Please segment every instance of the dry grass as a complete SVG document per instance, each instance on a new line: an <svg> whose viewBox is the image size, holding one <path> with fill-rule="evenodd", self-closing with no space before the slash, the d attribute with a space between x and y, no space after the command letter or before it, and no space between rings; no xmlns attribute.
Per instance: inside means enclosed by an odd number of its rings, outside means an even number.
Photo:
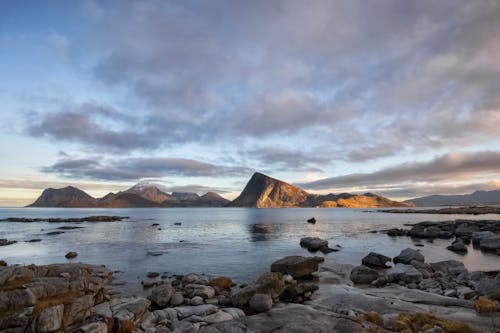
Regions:
<svg viewBox="0 0 500 333"><path fill-rule="evenodd" d="M362 319L373 323L379 326L383 327L384 323L384 321L381 315L378 313L374 311L370 311L362 314Z"/></svg>
<svg viewBox="0 0 500 333"><path fill-rule="evenodd" d="M416 333L430 329L435 326L439 326L447 333L480 333L472 329L467 325L459 322L443 319L430 314L421 313L413 314L406 314L402 313L397 318L394 325L394 330L398 332L408 332Z"/></svg>
<svg viewBox="0 0 500 333"><path fill-rule="evenodd" d="M1 285L0 286L0 292L5 291L9 291L19 289L25 289L24 285L31 282L33 278L18 278Z"/></svg>
<svg viewBox="0 0 500 333"><path fill-rule="evenodd" d="M476 299L474 302L474 308L477 313L490 313L498 311L499 307L497 301L481 298L480 299Z"/></svg>

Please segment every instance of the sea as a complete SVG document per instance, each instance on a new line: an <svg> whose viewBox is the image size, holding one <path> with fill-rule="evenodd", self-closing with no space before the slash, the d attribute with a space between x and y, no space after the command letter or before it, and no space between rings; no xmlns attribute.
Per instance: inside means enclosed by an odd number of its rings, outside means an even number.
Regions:
<svg viewBox="0 0 500 333"><path fill-rule="evenodd" d="M239 283L250 282L264 272L269 271L271 263L285 256L294 255L308 256L313 255L324 256L326 263L342 263L358 265L363 257L372 251L393 257L407 247L420 249L427 262L432 262L454 259L462 261L469 270L500 270L500 256L482 252L469 246L468 254L460 255L445 249L452 240L436 240L432 243L422 240L423 247L416 247L416 242L408 237L390 237L380 231L422 221L439 221L459 219L499 219L500 215L477 215L399 214L382 213L375 209L315 208L260 209L252 208L143 208L121 209L29 208L0 208L0 219L11 217L55 217L64 218L97 215L110 215L127 216L130 218L119 222L58 223L39 222L27 223L0 222L0 239L17 240L15 244L0 247L0 258L10 264L42 264L72 262L79 262L107 265L124 283L140 285L147 272L157 272L171 275L195 272L213 275L226 275ZM328 240L331 247L340 245L340 251L324 255L320 252L312 254L299 246L300 239L307 236L319 237ZM73 250L79 254L75 259L65 259L65 253ZM316 217L316 224L306 223L310 217ZM48 234L55 231L63 232L55 235ZM61 230L71 226L79 228Z"/></svg>

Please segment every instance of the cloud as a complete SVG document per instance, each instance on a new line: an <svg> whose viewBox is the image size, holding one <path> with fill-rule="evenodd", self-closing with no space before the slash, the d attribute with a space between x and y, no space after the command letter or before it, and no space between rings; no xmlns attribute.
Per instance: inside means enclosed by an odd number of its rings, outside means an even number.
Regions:
<svg viewBox="0 0 500 333"><path fill-rule="evenodd" d="M310 172L320 172L322 171L318 166L326 165L332 162L329 156L315 154L316 153L277 147L259 147L254 149L241 152L248 158L258 161L260 165L271 166L285 170L302 170Z"/></svg>
<svg viewBox="0 0 500 333"><path fill-rule="evenodd" d="M64 159L59 161L52 165L42 168L41 172L57 174L69 178L82 179L84 178L98 180L129 181L134 181L142 179L159 178L171 176L198 177L225 177L246 176L252 172L250 168L235 166L217 165L184 158L125 158L108 161L98 158L94 159Z"/></svg>
<svg viewBox="0 0 500 333"><path fill-rule="evenodd" d="M63 43L69 54L86 59L78 69L90 68L91 86L100 91L105 90L120 101L124 95L126 102L110 112L87 113L89 106L75 105L58 108L56 112L37 111L38 120L28 119L28 133L33 136L73 142L101 151L150 150L177 144L196 144L208 147L215 143L232 145L264 140L284 144L289 141L304 142L304 146L321 141L337 148L335 158L359 163L396 155L402 151L421 154L468 147L498 139L499 116L500 64L496 56L500 47L500 2L492 0L470 2L466 0L411 1L383 0L371 5L362 0L344 1L245 1L175 2L150 0L138 2L87 3L82 7L83 19L82 37L76 46L70 37ZM323 153L318 147L314 155Z"/></svg>
<svg viewBox="0 0 500 333"><path fill-rule="evenodd" d="M316 190L355 187L365 187L367 188L391 184L414 184L420 182L438 182L472 180L478 177L494 176L498 177L500 174L500 152L490 151L466 153L450 153L439 156L431 160L424 162L403 163L403 164L385 168L371 173L359 173L321 179L311 182L299 184L303 188Z"/></svg>

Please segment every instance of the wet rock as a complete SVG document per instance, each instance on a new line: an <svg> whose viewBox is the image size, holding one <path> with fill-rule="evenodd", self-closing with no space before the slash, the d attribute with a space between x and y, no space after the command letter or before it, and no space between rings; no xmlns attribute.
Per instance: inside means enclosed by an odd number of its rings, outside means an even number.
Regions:
<svg viewBox="0 0 500 333"><path fill-rule="evenodd" d="M402 250L400 254L393 259L394 264L400 263L405 264L409 264L413 260L424 262L425 260L424 256L417 250L411 249L412 248L407 248L403 250Z"/></svg>
<svg viewBox="0 0 500 333"><path fill-rule="evenodd" d="M151 294L147 298L155 305L161 308L167 307L168 306L171 299L175 292L174 288L167 284L163 284L155 287L151 290Z"/></svg>
<svg viewBox="0 0 500 333"><path fill-rule="evenodd" d="M490 231L481 231L477 232L473 232L472 235L472 243L475 245L479 245L482 240L485 239L496 238L497 236L496 234Z"/></svg>
<svg viewBox="0 0 500 333"><path fill-rule="evenodd" d="M212 314L217 312L219 310L216 306L208 304L202 304L204 305L192 306L184 306L172 308L177 312L179 319L183 319L194 315L199 316L204 316Z"/></svg>
<svg viewBox="0 0 500 333"><path fill-rule="evenodd" d="M265 294L261 294L260 293L253 295L249 302L250 308L255 311L258 312L264 312L269 311L272 307L273 303L272 299L269 295Z"/></svg>
<svg viewBox="0 0 500 333"><path fill-rule="evenodd" d="M72 259L78 256L77 252L68 252L65 256L65 258L70 259Z"/></svg>
<svg viewBox="0 0 500 333"><path fill-rule="evenodd" d="M408 234L408 230L401 229L396 228L392 229L389 229L386 234L392 237L403 236L407 236Z"/></svg>
<svg viewBox="0 0 500 333"><path fill-rule="evenodd" d="M307 222L313 224L317 223L316 222L316 219L313 217L309 219L308 218Z"/></svg>
<svg viewBox="0 0 500 333"><path fill-rule="evenodd" d="M245 306L249 301L253 295L257 293L255 286L248 286L243 288L231 295L231 301L234 307L235 306L241 308Z"/></svg>
<svg viewBox="0 0 500 333"><path fill-rule="evenodd" d="M385 263L393 261L388 257L378 253L372 252L369 253L369 254L362 259L362 264L369 267L387 268L389 266Z"/></svg>
<svg viewBox="0 0 500 333"><path fill-rule="evenodd" d="M0 246L5 246L17 243L17 241L13 240L4 239L0 239Z"/></svg>
<svg viewBox="0 0 500 333"><path fill-rule="evenodd" d="M157 272L148 272L146 276L149 278L155 278L159 276L160 274Z"/></svg>
<svg viewBox="0 0 500 333"><path fill-rule="evenodd" d="M500 236L496 236L498 237L492 238L482 239L480 242L480 246L481 250L485 251L489 251L494 252L498 254L498 252L500 249Z"/></svg>
<svg viewBox="0 0 500 333"><path fill-rule="evenodd" d="M454 252L465 253L467 252L467 248L464 242L461 238L457 238L452 244L447 247L447 249Z"/></svg>
<svg viewBox="0 0 500 333"><path fill-rule="evenodd" d="M55 306L49 307L43 310L38 317L36 327L37 332L43 333L47 333L56 331L60 329L62 325L64 310L64 305L57 305Z"/></svg>
<svg viewBox="0 0 500 333"><path fill-rule="evenodd" d="M422 275L414 266L398 263L395 266L389 269L385 273L386 277L389 282L394 282L399 283L397 282L410 283L419 283L422 279Z"/></svg>
<svg viewBox="0 0 500 333"><path fill-rule="evenodd" d="M8 265L7 264L6 261L2 260L0 260L0 267L4 267Z"/></svg>
<svg viewBox="0 0 500 333"><path fill-rule="evenodd" d="M324 247L328 247L328 241L317 237L305 237L300 239L300 245L301 247L305 247L310 251L314 252L319 250L320 248Z"/></svg>
<svg viewBox="0 0 500 333"><path fill-rule="evenodd" d="M64 232L62 231L54 231L46 233L46 235L51 236L55 235L64 234Z"/></svg>
<svg viewBox="0 0 500 333"><path fill-rule="evenodd" d="M29 243L41 242L43 240L41 239L32 239L27 241Z"/></svg>
<svg viewBox="0 0 500 333"><path fill-rule="evenodd" d="M369 284L378 279L379 275L378 271L375 270L363 265L361 265L356 267L351 271L350 278L352 282L359 284Z"/></svg>
<svg viewBox="0 0 500 333"><path fill-rule="evenodd" d="M318 267L318 263L324 261L324 259L319 257L312 257L292 256L288 256L272 263L271 268L271 272L280 272L284 274L289 274L295 278L299 278L307 276L317 271L319 266Z"/></svg>
<svg viewBox="0 0 500 333"><path fill-rule="evenodd" d="M146 253L150 256L159 256L163 255L163 252L159 251L149 251Z"/></svg>

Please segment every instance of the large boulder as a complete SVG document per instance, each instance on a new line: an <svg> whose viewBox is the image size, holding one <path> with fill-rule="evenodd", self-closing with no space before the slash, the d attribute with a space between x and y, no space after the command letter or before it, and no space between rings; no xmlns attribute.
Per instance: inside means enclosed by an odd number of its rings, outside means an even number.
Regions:
<svg viewBox="0 0 500 333"><path fill-rule="evenodd" d="M151 290L151 294L147 298L156 306L162 308L167 307L169 304L171 299L175 292L175 288L174 288L167 284L163 284L155 287Z"/></svg>
<svg viewBox="0 0 500 333"><path fill-rule="evenodd" d="M319 250L324 247L328 247L328 241L317 237L305 237L300 239L300 245L301 247L305 247L310 251L314 252Z"/></svg>
<svg viewBox="0 0 500 333"><path fill-rule="evenodd" d="M398 263L395 266L389 269L385 273L386 277L389 282L393 282L398 283L398 282L411 283L419 283L422 279L422 275L414 266Z"/></svg>
<svg viewBox="0 0 500 333"><path fill-rule="evenodd" d="M496 252L500 251L500 236L496 236L495 238L490 238L482 239L480 242L480 246L481 250L487 251L491 251Z"/></svg>
<svg viewBox="0 0 500 333"><path fill-rule="evenodd" d="M255 311L258 312L264 312L268 311L272 308L273 302L272 298L268 295L266 294L262 294L258 293L253 296L252 297L249 302L250 308Z"/></svg>
<svg viewBox="0 0 500 333"><path fill-rule="evenodd" d="M271 272L280 272L284 274L289 274L295 278L299 278L304 277L310 275L318 270L318 263L324 261L324 259L320 257L314 257L292 256L288 256L274 262L271 266Z"/></svg>
<svg viewBox="0 0 500 333"><path fill-rule="evenodd" d="M480 231L476 232L473 232L472 235L472 241L474 245L479 245L482 240L485 239L496 238L497 236L496 234L490 231Z"/></svg>
<svg viewBox="0 0 500 333"><path fill-rule="evenodd" d="M283 274L278 272L269 272L262 274L259 278L256 283L256 291L259 293L268 295L274 298L278 297L282 293L286 286L284 281Z"/></svg>
<svg viewBox="0 0 500 333"><path fill-rule="evenodd" d="M455 260L445 260L447 261L442 261L434 263L429 264L433 270L437 272L442 272L448 275L457 275L461 273L466 272L467 270L462 262Z"/></svg>
<svg viewBox="0 0 500 333"><path fill-rule="evenodd" d="M403 250L402 250L400 254L393 259L394 264L400 263L405 264L410 264L412 260L414 260L424 262L425 260L424 256L417 250L411 249L412 248L407 248Z"/></svg>
<svg viewBox="0 0 500 333"><path fill-rule="evenodd" d="M214 288L206 285L196 284L189 284L185 286L184 290L187 294L188 296L192 298L192 297L199 296L203 298L203 299L212 298L215 296L215 292Z"/></svg>
<svg viewBox="0 0 500 333"><path fill-rule="evenodd" d="M64 309L64 305L57 305L46 308L42 311L38 317L36 325L36 331L42 333L47 333L56 331L60 329L62 325L63 319Z"/></svg>
<svg viewBox="0 0 500 333"><path fill-rule="evenodd" d="M363 284L369 284L375 280L379 277L379 273L375 270L363 265L361 265L356 267L351 271L350 278L354 283Z"/></svg>
<svg viewBox="0 0 500 333"><path fill-rule="evenodd" d="M378 253L372 252L369 253L369 254L362 259L362 264L369 267L385 268L389 268L388 267L386 263L392 261L391 258Z"/></svg>

